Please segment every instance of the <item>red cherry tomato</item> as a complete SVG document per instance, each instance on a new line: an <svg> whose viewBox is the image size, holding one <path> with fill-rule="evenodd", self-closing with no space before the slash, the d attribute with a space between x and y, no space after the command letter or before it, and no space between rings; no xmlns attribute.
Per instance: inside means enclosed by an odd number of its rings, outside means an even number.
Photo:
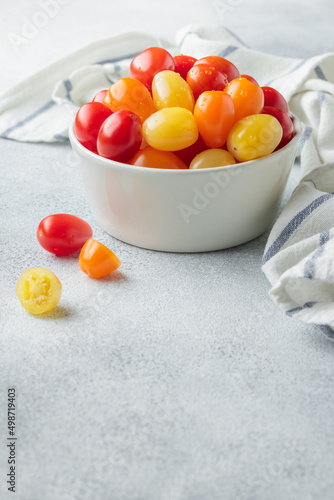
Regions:
<svg viewBox="0 0 334 500"><path fill-rule="evenodd" d="M264 97L264 106L269 106L278 108L287 113L289 113L289 107L287 102L283 96L282 94L272 87L264 86L265 87L261 87L263 91Z"/></svg>
<svg viewBox="0 0 334 500"><path fill-rule="evenodd" d="M240 74L238 70L235 65L226 59L222 57L218 56L209 56L197 60L194 65L202 64L206 64L213 67L222 73L225 73L227 78L228 82L236 78L240 77Z"/></svg>
<svg viewBox="0 0 334 500"><path fill-rule="evenodd" d="M130 160L139 149L142 141L142 128L140 119L135 113L125 110L121 110L113 113L102 125L99 132L97 142L97 147L99 155L112 160L122 162L126 162Z"/></svg>
<svg viewBox="0 0 334 500"><path fill-rule="evenodd" d="M265 106L262 111L263 114L269 114L275 117L280 123L282 127L283 133L281 141L275 150L277 150L283 147L293 138L294 134L294 129L293 122L290 116L286 113L280 109L275 107Z"/></svg>
<svg viewBox="0 0 334 500"><path fill-rule="evenodd" d="M192 68L197 59L193 57L185 55L179 55L174 57L175 68L174 71L180 74L181 78L182 77L185 81L187 76L188 71Z"/></svg>
<svg viewBox="0 0 334 500"><path fill-rule="evenodd" d="M58 255L63 255L74 252L80 249L84 244L92 235L92 229L90 225L79 217L69 214L55 214L45 217L40 223L37 230L37 239L42 247L49 252Z"/></svg>
<svg viewBox="0 0 334 500"><path fill-rule="evenodd" d="M138 151L129 163L132 165L151 168L170 169L186 169L187 165L174 153L170 151L166 151L158 150L152 147L147 146Z"/></svg>
<svg viewBox="0 0 334 500"><path fill-rule="evenodd" d="M97 138L100 128L103 123L113 112L105 105L99 102L90 102L83 105L78 111L75 119L74 130L75 136L82 145L93 152L97 152Z"/></svg>
<svg viewBox="0 0 334 500"><path fill-rule="evenodd" d="M224 90L228 82L226 75L222 73L213 67L205 64L196 64L188 72L186 80L193 92L195 100L199 97L199 95L205 91L218 90Z"/></svg>
<svg viewBox="0 0 334 500"><path fill-rule="evenodd" d="M103 103L103 101L108 91L108 89L104 89L106 90L102 90L97 93L92 100L92 102L98 102Z"/></svg>
<svg viewBox="0 0 334 500"><path fill-rule="evenodd" d="M251 82L257 85L258 85L258 83L252 76L245 74L241 74L240 76L241 78L245 78Z"/></svg>
<svg viewBox="0 0 334 500"><path fill-rule="evenodd" d="M202 137L199 135L197 140L195 143L188 147L181 150L175 151L175 153L185 164L189 166L194 157L198 154L207 149L208 149L208 147L205 143Z"/></svg>
<svg viewBox="0 0 334 500"><path fill-rule="evenodd" d="M132 60L129 68L130 76L140 81L151 91L151 87L153 78L158 72L165 70L170 70L174 71L175 66L173 57L171 55L167 50L159 47L150 47L139 54Z"/></svg>

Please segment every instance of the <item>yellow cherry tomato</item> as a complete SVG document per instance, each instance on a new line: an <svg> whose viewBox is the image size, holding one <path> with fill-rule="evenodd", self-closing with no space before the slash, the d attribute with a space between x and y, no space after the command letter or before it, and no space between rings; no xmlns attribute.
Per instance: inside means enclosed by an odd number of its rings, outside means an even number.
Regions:
<svg viewBox="0 0 334 500"><path fill-rule="evenodd" d="M229 133L227 140L227 149L238 161L242 162L251 160L268 155L273 152L281 140L283 131L279 121L273 116L266 114L254 114L241 119L233 126Z"/></svg>
<svg viewBox="0 0 334 500"><path fill-rule="evenodd" d="M109 88L103 101L103 103L114 111L127 110L132 112L138 115L142 123L153 113L156 111L150 92L142 82L133 78L127 77L119 80Z"/></svg>
<svg viewBox="0 0 334 500"><path fill-rule="evenodd" d="M192 113L187 109L180 107L168 107L160 110L151 115L143 124L143 134L147 144L157 149L167 151L175 151L183 149L195 143L198 137L198 131L195 119Z"/></svg>
<svg viewBox="0 0 334 500"><path fill-rule="evenodd" d="M152 88L153 101L157 110L168 107L182 107L187 109L192 112L194 108L194 97L191 89L187 82L176 72L168 70L164 70L156 74L153 79Z"/></svg>
<svg viewBox="0 0 334 500"><path fill-rule="evenodd" d="M204 151L195 156L195 157L190 164L189 169L198 169L219 167L223 166L232 165L236 163L234 158L228 151L221 149L216 148L212 148Z"/></svg>
<svg viewBox="0 0 334 500"><path fill-rule="evenodd" d="M50 270L44 268L36 267L25 270L20 277L16 286L16 293L23 307L32 314L38 315L49 311L56 306L60 299L62 290L62 286L59 280Z"/></svg>

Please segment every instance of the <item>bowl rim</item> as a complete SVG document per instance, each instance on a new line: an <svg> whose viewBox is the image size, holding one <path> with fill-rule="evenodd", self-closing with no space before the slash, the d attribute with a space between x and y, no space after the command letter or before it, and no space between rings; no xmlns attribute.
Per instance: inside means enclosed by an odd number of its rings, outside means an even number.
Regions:
<svg viewBox="0 0 334 500"><path fill-rule="evenodd" d="M155 167L143 167L139 168L138 166L120 162L103 157L85 148L78 140L75 135L74 131L75 115L73 118L69 127L68 132L69 138L71 143L74 143L81 153L91 159L105 167L112 169L117 168L125 169L146 175L173 175L203 175L207 173L235 170L250 168L254 165L265 161L268 157L272 158L281 155L284 151L297 145L301 138L303 130L303 125L301 121L296 115L289 111L289 115L293 120L294 126L296 133L292 139L282 148L268 155L244 162L224 166L199 169L166 169Z"/></svg>

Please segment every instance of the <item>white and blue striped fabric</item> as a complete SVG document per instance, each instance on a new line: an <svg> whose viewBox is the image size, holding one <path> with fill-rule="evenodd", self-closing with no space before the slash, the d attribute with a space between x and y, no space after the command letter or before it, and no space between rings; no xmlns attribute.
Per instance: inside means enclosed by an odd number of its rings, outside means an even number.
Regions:
<svg viewBox="0 0 334 500"><path fill-rule="evenodd" d="M270 296L289 316L316 325L330 338L334 340L334 70L334 54L324 54L308 59L291 59L274 56L249 49L236 37L225 28L217 27L188 26L178 32L175 47L170 47L165 41L140 33L128 33L96 42L54 63L30 78L0 95L0 136L18 141L43 142L66 141L68 126L78 107L92 98L97 91L109 87L112 82L128 73L129 62L135 54L150 46L163 46L174 55L182 53L199 58L211 54L227 57L244 73L253 75L261 85L271 85L281 92L289 101L290 109L304 122L304 131L301 143L301 181L272 228L263 256L262 269L272 286Z"/></svg>

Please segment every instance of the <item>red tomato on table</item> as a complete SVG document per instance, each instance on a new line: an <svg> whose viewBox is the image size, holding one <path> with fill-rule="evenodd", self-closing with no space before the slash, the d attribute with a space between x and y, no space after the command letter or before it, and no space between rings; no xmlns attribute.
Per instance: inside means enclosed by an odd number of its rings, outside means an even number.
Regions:
<svg viewBox="0 0 334 500"><path fill-rule="evenodd" d="M73 215L60 213L62 214L55 214L45 217L40 223L37 230L37 239L42 247L49 252L58 255L63 255L74 252L80 249L84 244L92 235L92 229L90 225L82 219Z"/></svg>

